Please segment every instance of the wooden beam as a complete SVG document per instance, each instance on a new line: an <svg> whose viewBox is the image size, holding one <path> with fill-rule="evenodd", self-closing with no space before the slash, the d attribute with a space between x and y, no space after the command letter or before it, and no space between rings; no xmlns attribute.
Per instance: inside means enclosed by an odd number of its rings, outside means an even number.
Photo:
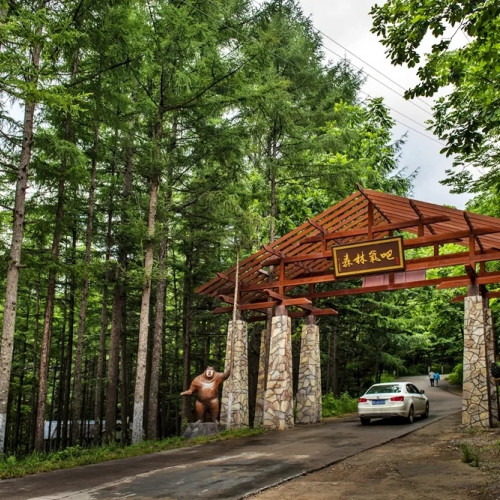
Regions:
<svg viewBox="0 0 500 500"><path fill-rule="evenodd" d="M385 214L383 210L373 202L364 190L362 186L358 183L356 183L356 185L361 195L378 211L381 216L389 222L390 222L390 218Z"/></svg>
<svg viewBox="0 0 500 500"><path fill-rule="evenodd" d="M477 234L474 229L472 222L466 212L463 212L464 219L465 219L471 231L471 232L474 236L475 241L477 242L481 252L484 252L484 247L479 239Z"/></svg>
<svg viewBox="0 0 500 500"><path fill-rule="evenodd" d="M283 259L284 255L281 251L276 250L269 245L263 244L262 247L263 249L281 259L282 257Z"/></svg>
<svg viewBox="0 0 500 500"><path fill-rule="evenodd" d="M434 268L458 266L461 265L475 265L476 263L500 260L500 251L491 250L481 254L470 256L468 252L463 252L451 254L419 258L406 261L406 271L434 269ZM336 280L331 269L326 269L311 276L285 279L282 285L287 288L303 285L332 282ZM240 292L245 292L261 290L268 288L277 288L281 284L277 282L269 282L253 285L245 285L240 288ZM331 252L326 252L329 256Z"/></svg>
<svg viewBox="0 0 500 500"><path fill-rule="evenodd" d="M420 222L418 228L418 236L423 238L424 234L424 226L427 227L431 234L436 235L435 231L430 224L427 223L427 224L423 222L425 218L423 216L419 208L414 201L410 199L409 201L410 205L415 212L418 216Z"/></svg>
<svg viewBox="0 0 500 500"><path fill-rule="evenodd" d="M479 285L485 285L489 284L500 283L500 272L492 272L483 274L483 273L479 274L475 282Z"/></svg>
<svg viewBox="0 0 500 500"><path fill-rule="evenodd" d="M217 296L218 299L222 301L230 304L234 304L234 298L235 297L222 294L221 294Z"/></svg>
<svg viewBox="0 0 500 500"><path fill-rule="evenodd" d="M452 243L464 238L468 238L471 234L470 230L463 230L457 231L443 233L436 235L405 239L404 244L404 248L414 248L436 244ZM480 235L500 232L500 229L492 226L478 228L475 232L475 234Z"/></svg>
<svg viewBox="0 0 500 500"><path fill-rule="evenodd" d="M232 277L231 279L227 274L220 272L218 272L216 273L219 278L229 282L235 283L235 281Z"/></svg>
<svg viewBox="0 0 500 500"><path fill-rule="evenodd" d="M446 222L451 219L447 216L435 216L421 219L418 218L396 223L373 225L372 230L373 234L385 232L412 227L418 227L419 224L432 224L442 222ZM325 238L326 240L330 240L340 238L345 238L364 235L368 234L368 228L360 228L347 231L343 231L330 233L308 237L301 240L302 243L309 243L318 242Z"/></svg>
<svg viewBox="0 0 500 500"><path fill-rule="evenodd" d="M477 274L474 267L470 265L465 265L465 269L466 273L470 280L471 284L475 284L477 278Z"/></svg>
<svg viewBox="0 0 500 500"><path fill-rule="evenodd" d="M233 307L217 307L210 312L213 314L217 314L228 313L233 311Z"/></svg>
<svg viewBox="0 0 500 500"><path fill-rule="evenodd" d="M281 301L285 300L286 297L281 294L267 288L262 291L271 297L277 300Z"/></svg>
<svg viewBox="0 0 500 500"><path fill-rule="evenodd" d="M498 291L493 291L491 292L486 292L485 297L485 298L489 299L496 298L500 298L500 292ZM466 296L468 295L464 294L460 294L462 295L455 296L451 301L453 303L463 302Z"/></svg>
<svg viewBox="0 0 500 500"><path fill-rule="evenodd" d="M471 285L471 279L467 276L459 276L455 277L451 277L443 280L435 289L446 289L451 288L466 287Z"/></svg>
<svg viewBox="0 0 500 500"><path fill-rule="evenodd" d="M455 276L457 277L442 278L443 282L437 286L437 290L438 289L461 287L465 287L471 285L471 280L469 276ZM475 280L475 285L484 285L491 284L500 283L500 272L492 272L490 273L482 273L478 275Z"/></svg>
<svg viewBox="0 0 500 500"><path fill-rule="evenodd" d="M307 218L308 223L311 225L323 234L327 234L327 230L322 226L313 220L309 218Z"/></svg>
<svg viewBox="0 0 500 500"><path fill-rule="evenodd" d="M267 301L251 303L241 304L237 307L241 310L256 310L263 309L263 310L271 308L280 305L279 301L274 300L276 301Z"/></svg>

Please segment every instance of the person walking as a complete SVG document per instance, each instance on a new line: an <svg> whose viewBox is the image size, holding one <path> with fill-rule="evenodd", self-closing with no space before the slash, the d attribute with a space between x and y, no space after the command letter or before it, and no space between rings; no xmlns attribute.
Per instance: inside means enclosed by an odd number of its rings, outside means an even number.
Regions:
<svg viewBox="0 0 500 500"><path fill-rule="evenodd" d="M430 385L433 386L434 386L434 372L432 371L430 371L428 376L429 376Z"/></svg>
<svg viewBox="0 0 500 500"><path fill-rule="evenodd" d="M440 375L438 372L435 372L434 375L434 385L437 386L439 385Z"/></svg>

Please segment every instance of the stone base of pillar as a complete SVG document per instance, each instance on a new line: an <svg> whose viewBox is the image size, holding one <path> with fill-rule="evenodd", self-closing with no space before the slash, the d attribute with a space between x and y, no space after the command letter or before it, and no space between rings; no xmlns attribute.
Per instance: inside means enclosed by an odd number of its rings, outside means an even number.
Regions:
<svg viewBox="0 0 500 500"><path fill-rule="evenodd" d="M486 340L486 324L483 300L481 296L467 296L464 302L464 347L462 409L462 422L463 426L489 428L492 424L491 397L489 385L489 376L487 363Z"/></svg>
<svg viewBox="0 0 500 500"><path fill-rule="evenodd" d="M267 384L266 388L265 405L263 424L264 428L282 430L294 427L293 414L292 360L291 337L291 321L289 317L284 315L272 317L272 333L269 352L269 362Z"/></svg>
<svg viewBox="0 0 500 500"><path fill-rule="evenodd" d="M247 323L241 320L237 320L233 326L233 321L229 322L228 331L228 336L226 348L226 354L225 371L231 366L232 370L230 375L223 385L221 404L220 419L221 424L225 429L247 427L249 426L248 374L248 356Z"/></svg>
<svg viewBox="0 0 500 500"><path fill-rule="evenodd" d="M301 350L300 357L298 381L298 387L296 397L296 414L295 423L302 424L306 424L317 423L321 421L322 415L321 384L320 357L319 334L319 327L315 324L305 324L302 329Z"/></svg>
<svg viewBox="0 0 500 500"><path fill-rule="evenodd" d="M259 427L263 425L263 421L265 408L266 367L268 360L268 354L266 341L267 333L267 328L261 331L261 338L259 358L259 364L255 406L254 423L254 427Z"/></svg>

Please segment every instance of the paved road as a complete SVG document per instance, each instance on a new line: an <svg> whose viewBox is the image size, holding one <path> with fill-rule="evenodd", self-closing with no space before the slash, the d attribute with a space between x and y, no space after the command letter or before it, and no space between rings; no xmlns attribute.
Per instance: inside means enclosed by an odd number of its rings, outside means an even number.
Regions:
<svg viewBox="0 0 500 500"><path fill-rule="evenodd" d="M24 499L50 500L61 499L81 500L127 498L150 499L154 498L173 499L238 499L250 496L279 483L329 465L402 436L460 410L462 397L444 390L444 380L441 387L430 387L426 377L407 377L420 388L424 388L430 400L430 418L425 420L416 419L414 425L385 421L376 421L367 426L362 426L357 418L349 418L313 425L301 426L285 431L273 431L260 435L138 457L4 481L0 481L0 497L11 500Z"/></svg>

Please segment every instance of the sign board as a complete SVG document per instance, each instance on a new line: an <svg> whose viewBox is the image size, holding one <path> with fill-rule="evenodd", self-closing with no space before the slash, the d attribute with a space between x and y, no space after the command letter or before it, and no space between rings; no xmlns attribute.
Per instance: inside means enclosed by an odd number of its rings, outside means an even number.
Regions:
<svg viewBox="0 0 500 500"><path fill-rule="evenodd" d="M401 271L405 269L403 244L403 237L394 237L385 239L368 241L345 245L340 245L332 247L335 278L348 277L382 272Z"/></svg>

